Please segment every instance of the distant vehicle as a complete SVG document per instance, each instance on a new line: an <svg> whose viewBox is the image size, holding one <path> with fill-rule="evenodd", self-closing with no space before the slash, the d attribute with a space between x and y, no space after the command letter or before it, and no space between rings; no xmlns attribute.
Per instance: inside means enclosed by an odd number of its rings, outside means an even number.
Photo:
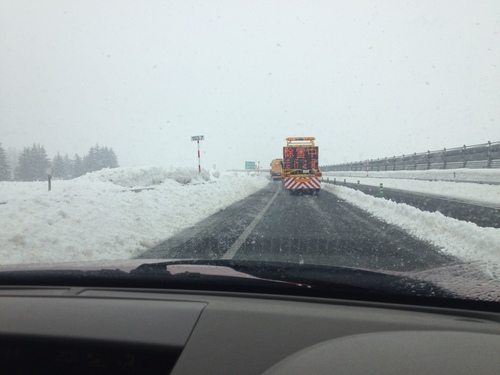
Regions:
<svg viewBox="0 0 500 375"><path fill-rule="evenodd" d="M283 164L283 160L281 159L273 159L271 163L270 164L271 168L270 172L272 180L274 181L278 181L282 179Z"/></svg>
<svg viewBox="0 0 500 375"><path fill-rule="evenodd" d="M318 194L321 188L321 180L322 174L319 168L318 149L314 142L315 137L291 137L286 138L287 144L283 149L283 185L284 189L289 191L291 195L298 193Z"/></svg>

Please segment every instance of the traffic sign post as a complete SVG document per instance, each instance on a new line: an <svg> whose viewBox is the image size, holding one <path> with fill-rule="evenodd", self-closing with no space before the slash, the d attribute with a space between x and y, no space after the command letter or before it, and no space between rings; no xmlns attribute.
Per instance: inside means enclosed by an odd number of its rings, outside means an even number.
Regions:
<svg viewBox="0 0 500 375"><path fill-rule="evenodd" d="M192 136L192 141L197 141L198 151L198 173L201 173L201 165L200 148L200 140L204 140L204 136L202 135L198 135L200 136Z"/></svg>

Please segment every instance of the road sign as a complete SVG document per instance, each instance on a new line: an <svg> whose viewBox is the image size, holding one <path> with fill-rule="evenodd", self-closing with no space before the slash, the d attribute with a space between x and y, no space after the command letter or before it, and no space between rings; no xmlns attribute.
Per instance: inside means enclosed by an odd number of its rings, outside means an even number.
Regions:
<svg viewBox="0 0 500 375"><path fill-rule="evenodd" d="M253 170L251 171L255 170L255 162L253 161L245 161L245 170Z"/></svg>
<svg viewBox="0 0 500 375"><path fill-rule="evenodd" d="M200 149L200 140L204 140L204 136L203 135L199 135L197 136L192 136L192 141L197 141L198 149L198 173L201 173L201 166Z"/></svg>

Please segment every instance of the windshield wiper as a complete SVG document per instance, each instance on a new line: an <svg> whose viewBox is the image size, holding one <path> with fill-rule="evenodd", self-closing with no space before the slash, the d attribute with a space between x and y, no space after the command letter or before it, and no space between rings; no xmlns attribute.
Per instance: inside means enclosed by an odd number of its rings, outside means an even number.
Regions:
<svg viewBox="0 0 500 375"><path fill-rule="evenodd" d="M179 281L186 281L196 279L210 280L212 276L204 273L199 267L225 267L242 274L254 277L262 281L271 281L303 287L309 289L348 293L353 292L415 295L452 298L456 296L430 283L415 280L409 277L368 270L347 267L259 261L215 259L217 260L186 260L146 263L131 271L132 275L152 276L173 278ZM190 269L183 272L171 273L171 269L177 266L183 266ZM230 274L225 277L224 273L217 275L218 279L236 276Z"/></svg>
<svg viewBox="0 0 500 375"><path fill-rule="evenodd" d="M84 270L77 269L49 270L28 270L0 272L0 285L52 285L61 286L68 285L90 287L120 287L155 288L167 290L200 291L223 291L230 292L279 294L303 296L354 299L379 301L383 299L400 302L401 296L438 297L446 300L457 298L457 296L428 282L418 281L409 277L347 267L277 262L224 259L215 260L177 260L142 264L129 272L118 269Z"/></svg>
<svg viewBox="0 0 500 375"><path fill-rule="evenodd" d="M417 306L437 307L441 308L500 312L499 303L489 301L473 300L449 291L430 282L416 279L411 276L338 266L226 259L214 260L177 260L143 264L131 271L131 275L165 281L168 286L183 290L201 290L274 295L274 299L278 296L326 298L338 303L342 300L349 301L398 304L402 308L409 306L413 309ZM255 279L242 277L213 275L207 275L203 268L229 268L236 272L255 277ZM180 272L184 267L185 271Z"/></svg>

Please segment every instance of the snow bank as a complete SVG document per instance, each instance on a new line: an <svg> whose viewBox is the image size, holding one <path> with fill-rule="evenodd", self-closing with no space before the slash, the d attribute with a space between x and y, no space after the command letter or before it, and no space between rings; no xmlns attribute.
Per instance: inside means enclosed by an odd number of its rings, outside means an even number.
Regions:
<svg viewBox="0 0 500 375"><path fill-rule="evenodd" d="M494 228L482 228L473 223L462 221L447 217L438 212L432 213L423 211L408 205L374 197L346 187L323 184L324 188L350 203L370 213L383 221L397 226L416 237L433 244L446 253L468 262L480 261L490 265L490 273L496 278L495 274L500 268L500 229Z"/></svg>
<svg viewBox="0 0 500 375"><path fill-rule="evenodd" d="M200 177L195 170L183 169L166 170L161 168L119 168L102 170L68 181L53 181L52 191L47 192L47 182L0 182L0 189L0 212L0 264L6 264L116 259L126 259L136 256L182 229L186 228L264 187L269 182L265 177L252 175L222 175L219 179L213 178L218 173L204 172Z"/></svg>
<svg viewBox="0 0 500 375"><path fill-rule="evenodd" d="M359 183L363 185L378 186L383 183L384 188L389 188L414 192L457 199L467 202L479 204L483 204L500 208L500 185L494 185L478 183L440 181L436 180L430 181L415 179L403 179L402 174L395 172L394 178L382 178L377 174L371 174L372 177L366 178L367 177L345 176L341 177L328 174L324 179L328 178L330 182L337 177L337 184L341 184L345 178L347 183ZM470 182L478 178L482 171L476 171L477 175L470 172L468 173Z"/></svg>
<svg viewBox="0 0 500 375"><path fill-rule="evenodd" d="M123 168L105 169L88 174L79 178L81 181L94 182L109 182L123 187L136 188L147 187L161 184L170 179L182 184L187 184L202 183L210 180L213 173L203 170L200 174L194 169L179 168L168 170L163 168L147 167L132 167L130 168Z"/></svg>

